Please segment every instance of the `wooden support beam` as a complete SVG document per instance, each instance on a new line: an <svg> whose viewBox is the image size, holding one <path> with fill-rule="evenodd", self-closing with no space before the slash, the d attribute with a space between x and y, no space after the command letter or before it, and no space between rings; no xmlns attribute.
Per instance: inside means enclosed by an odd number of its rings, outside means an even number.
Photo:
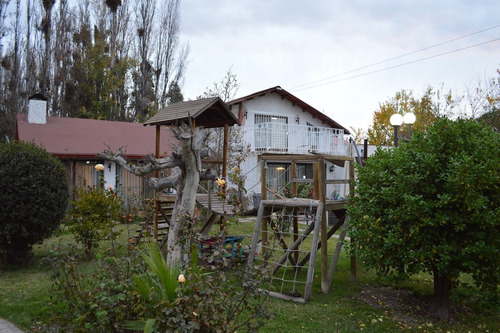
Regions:
<svg viewBox="0 0 500 333"><path fill-rule="evenodd" d="M322 244L321 251L321 288L323 293L328 293L327 287L328 253L327 243L328 237L327 223L326 212L326 201L325 168L325 161L322 159L318 159L318 161L314 164L313 168L314 178L314 189L316 198L323 203L322 207L323 209L321 222L321 240Z"/></svg>
<svg viewBox="0 0 500 333"><path fill-rule="evenodd" d="M285 253L276 264L273 270L272 275L274 275L280 268L284 263L285 261L289 259L293 252L297 250L306 237L313 231L316 223L317 222L313 221L304 232L288 249Z"/></svg>
<svg viewBox="0 0 500 333"><path fill-rule="evenodd" d="M222 175L223 179L227 181L226 179L227 175L228 154L229 146L229 125L225 124L227 125L224 125L224 132L223 151L223 158ZM224 186L224 192L225 194L225 189L226 187Z"/></svg>
<svg viewBox="0 0 500 333"><path fill-rule="evenodd" d="M295 208L292 210L293 220L293 237L294 243L298 238L299 231L298 224L298 210L299 209ZM297 166L296 161L292 161L291 166L291 176L292 180L297 178ZM296 198L297 196L298 198L298 185L297 183L292 181L292 197ZM299 253L297 250L294 254L294 261L298 263L299 257Z"/></svg>
<svg viewBox="0 0 500 333"><path fill-rule="evenodd" d="M261 201L267 199L267 169L265 161L261 161ZM266 218L263 222L262 227L262 246L267 246L268 242L267 235L267 220Z"/></svg>
<svg viewBox="0 0 500 333"><path fill-rule="evenodd" d="M347 225L349 218L345 219L346 224L343 224L343 228L340 235L336 245L336 248L329 268L328 275L328 290L330 290L333 277L335 271L337 266L338 260L340 256L340 252L346 235Z"/></svg>
<svg viewBox="0 0 500 333"><path fill-rule="evenodd" d="M205 236L209 233L218 216L218 214L214 212L212 213L211 213L209 217L200 230L200 233Z"/></svg>
<svg viewBox="0 0 500 333"><path fill-rule="evenodd" d="M270 223L270 225L282 248L286 251L288 250L288 246L282 236L282 234L278 229L275 223L274 223L271 218ZM292 266L296 266L296 260L295 260L291 257L288 258ZM298 252L296 251L294 252L298 254Z"/></svg>
<svg viewBox="0 0 500 333"><path fill-rule="evenodd" d="M158 203L159 196L158 191L155 191L155 213L153 219L153 236L155 240L158 240L158 221L159 205L159 201ZM161 127L160 125L156 125L156 130L155 151L155 156L157 159L160 158L160 144ZM155 177L159 179L159 170L155 170Z"/></svg>
<svg viewBox="0 0 500 333"><path fill-rule="evenodd" d="M343 221L340 221L328 231L327 238L330 239L333 235L344 223ZM311 254L312 253L308 253L297 265L297 266L299 270L309 261ZM322 247L322 243L323 242L319 241L317 246L318 250Z"/></svg>

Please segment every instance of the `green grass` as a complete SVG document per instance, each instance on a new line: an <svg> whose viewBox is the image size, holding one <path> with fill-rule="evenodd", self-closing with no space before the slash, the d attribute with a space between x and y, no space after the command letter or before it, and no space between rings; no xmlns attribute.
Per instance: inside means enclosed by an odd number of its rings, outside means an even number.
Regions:
<svg viewBox="0 0 500 333"><path fill-rule="evenodd" d="M402 313L397 308L375 307L369 304L360 297L364 289L390 285L389 281L376 276L372 271L365 271L358 264L358 278L356 282L350 282L350 272L349 259L343 252L333 279L331 291L327 294L321 293L320 272L320 253L318 253L315 268L315 276L311 299L307 304L298 304L273 298L270 299L270 307L273 317L260 332L356 332L360 331L373 332L496 332L500 331L499 311L488 313L482 312L479 306L465 297L461 301L460 308L466 310L454 315L449 323L438 323L414 313ZM10 321L28 332L33 327L46 323L50 325L50 319L54 311L50 290L52 282L47 267L43 265L42 259L50 249L62 242L73 242L73 236L66 231L63 231L34 248L35 260L30 264L22 268L0 267L0 316ZM399 288L413 293L424 300L432 293L432 277L426 274L420 274L409 280L392 284L393 288ZM244 245L249 245L254 231L254 223L250 222L231 223L229 235L245 235ZM128 232L136 229L136 225L122 226L122 241L128 240ZM329 263L337 240L332 238L328 243ZM86 262L83 270L93 270L93 262ZM96 251L101 251L109 245L104 241ZM216 225L211 233L217 233L220 226Z"/></svg>

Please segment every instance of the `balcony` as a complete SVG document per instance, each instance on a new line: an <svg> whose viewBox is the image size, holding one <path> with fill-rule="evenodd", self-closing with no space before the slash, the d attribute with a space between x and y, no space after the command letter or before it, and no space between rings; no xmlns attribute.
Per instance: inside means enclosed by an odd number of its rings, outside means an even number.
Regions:
<svg viewBox="0 0 500 333"><path fill-rule="evenodd" d="M251 144L252 151L261 152L286 153L295 154L317 153L333 155L345 155L347 146L344 140L344 130L338 129L300 125L279 123L275 122L268 122L245 127L245 140Z"/></svg>

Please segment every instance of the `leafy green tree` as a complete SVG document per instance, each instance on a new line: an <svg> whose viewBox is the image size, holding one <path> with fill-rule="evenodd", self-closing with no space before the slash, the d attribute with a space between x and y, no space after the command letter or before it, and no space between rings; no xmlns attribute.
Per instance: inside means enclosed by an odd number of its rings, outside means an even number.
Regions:
<svg viewBox="0 0 500 333"><path fill-rule="evenodd" d="M0 262L3 256L5 263L20 264L26 263L32 253L32 246L50 236L58 227L64 215L68 199L68 188L66 175L63 166L60 161L53 157L43 149L32 143L18 142L0 143Z"/></svg>
<svg viewBox="0 0 500 333"><path fill-rule="evenodd" d="M412 130L422 130L430 126L436 120L438 116L448 115L453 108L457 106L457 101L454 100L450 91L443 96L440 95L440 90L436 90L429 86L421 98L416 98L411 91L407 91L403 90L396 93L394 97L379 106L379 110L375 111L373 115L373 123L368 130L368 139L370 144L381 145L391 145L394 140L393 128L390 123L390 118L394 113L404 114L410 112L414 113L417 119L415 123L412 127ZM407 128L403 125L401 134L407 135Z"/></svg>
<svg viewBox="0 0 500 333"><path fill-rule="evenodd" d="M179 85L178 82L175 81L170 84L169 90L167 94L168 104L176 103L185 101L181 89Z"/></svg>
<svg viewBox="0 0 500 333"><path fill-rule="evenodd" d="M119 107L118 102L114 97L114 93L124 85L124 74L131 68L131 62L126 59L116 63L111 67L111 58L107 50L109 46L106 41L106 35L95 28L92 35L90 27L83 25L80 30L74 34L75 43L79 46L74 49L73 57L74 63L71 69L71 77L68 81L66 90L67 106L73 110L77 110L77 114L73 115L83 118L87 118L111 120L121 120L122 113Z"/></svg>
<svg viewBox="0 0 500 333"><path fill-rule="evenodd" d="M475 94L469 94L469 101L473 118L475 114L481 115L476 119L493 127L498 131L500 130L500 69L496 71L498 75L496 78L492 78L486 82L485 89L480 84L475 90Z"/></svg>
<svg viewBox="0 0 500 333"><path fill-rule="evenodd" d="M460 119L456 121L440 118L425 132L417 133L410 142L390 150L379 149L367 162L365 168L358 168L355 193L351 196L348 211L353 220L348 231L357 240L352 249L367 267L375 269L382 275L399 274L407 276L423 271L434 275L434 295L430 310L439 318L448 318L450 306L450 292L462 272L471 274L477 286L497 298L500 279L500 238L498 232L500 225L500 134L496 133L489 127L471 120Z"/></svg>

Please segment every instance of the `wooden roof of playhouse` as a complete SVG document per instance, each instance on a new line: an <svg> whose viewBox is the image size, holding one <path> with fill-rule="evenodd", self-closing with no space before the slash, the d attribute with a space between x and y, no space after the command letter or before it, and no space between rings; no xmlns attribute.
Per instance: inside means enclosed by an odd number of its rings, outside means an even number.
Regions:
<svg viewBox="0 0 500 333"><path fill-rule="evenodd" d="M267 94L275 93L279 95L283 99L290 101L294 105L300 107L303 111L309 113L314 117L318 119L327 125L333 128L343 129L345 134L350 134L349 130L338 123L323 113L300 99L279 86L274 86L276 87L269 88L228 102L228 105L233 105L237 104L259 97L263 96Z"/></svg>
<svg viewBox="0 0 500 333"><path fill-rule="evenodd" d="M206 128L224 127L226 125L232 126L236 124L240 125L238 120L228 108L226 104L218 97L212 97L203 99L174 103L169 105L144 123L144 125L176 125L183 122L187 123L190 117L194 120L196 126L202 126Z"/></svg>

